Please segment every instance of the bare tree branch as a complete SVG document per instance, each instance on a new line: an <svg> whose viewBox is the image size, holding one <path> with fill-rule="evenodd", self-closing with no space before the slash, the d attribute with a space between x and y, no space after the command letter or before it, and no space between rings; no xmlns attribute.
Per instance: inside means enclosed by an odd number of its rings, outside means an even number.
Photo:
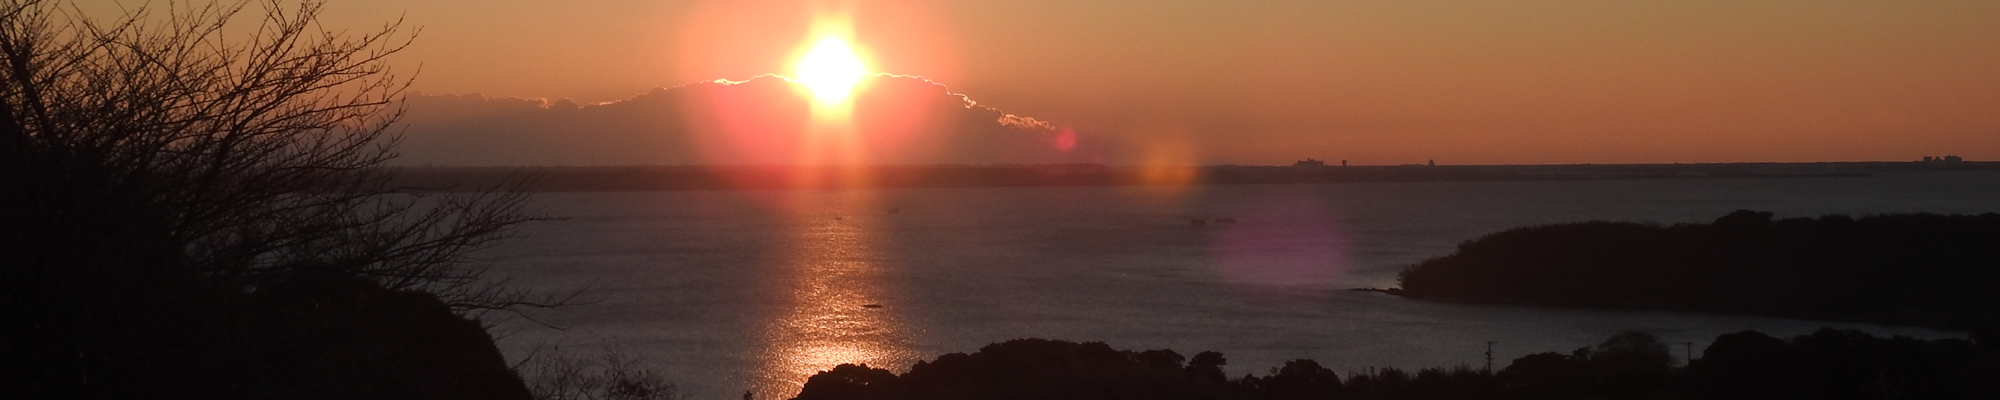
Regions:
<svg viewBox="0 0 2000 400"><path fill-rule="evenodd" d="M278 0L136 8L113 21L93 21L76 8L40 0L11 0L0 7L0 146L7 150L11 183L33 192L18 194L23 219L60 216L112 239L168 244L149 251L150 265L248 291L339 276L367 278L388 289L428 292L460 312L563 305L576 299L575 294L541 295L502 286L467 256L511 235L512 227L541 218L523 210L527 195L506 185L469 192L428 191L393 186L385 162L393 157L402 98L411 81L396 75L385 61L405 50L416 34L398 20L369 33L327 32L316 25L323 3L309 0L290 5ZM118 193L114 200L75 202L102 193ZM248 24L247 36L227 35Z"/></svg>

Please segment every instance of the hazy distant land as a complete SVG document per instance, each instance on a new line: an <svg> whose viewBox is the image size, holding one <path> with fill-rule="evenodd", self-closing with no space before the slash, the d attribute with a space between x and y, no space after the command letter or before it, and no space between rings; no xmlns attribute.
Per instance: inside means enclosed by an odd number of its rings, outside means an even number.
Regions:
<svg viewBox="0 0 2000 400"><path fill-rule="evenodd" d="M618 191L818 188L991 187L1180 185L1281 184L1365 182L1528 181L1571 180L1781 178L1847 177L1909 172L1961 172L2000 171L2000 162L1826 162L1820 163L1613 164L1527 165L1263 166L1138 167L1091 164L993 165L945 165L826 167L770 166L400 167L401 178L406 184L439 188L476 188L509 179L526 178L532 191Z"/></svg>

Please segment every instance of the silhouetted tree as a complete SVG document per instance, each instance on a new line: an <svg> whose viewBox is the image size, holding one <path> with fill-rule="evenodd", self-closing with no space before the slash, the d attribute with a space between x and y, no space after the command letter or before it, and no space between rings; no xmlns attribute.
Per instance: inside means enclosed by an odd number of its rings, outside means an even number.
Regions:
<svg viewBox="0 0 2000 400"><path fill-rule="evenodd" d="M1137 353L1133 356L1134 360L1153 368L1166 369L1182 369L1186 358L1176 352L1166 349L1158 349L1156 350L1148 350Z"/></svg>
<svg viewBox="0 0 2000 400"><path fill-rule="evenodd" d="M557 348L537 349L514 367L525 377L527 387L535 400L684 400L688 396L681 395L678 385L668 381L657 371L644 367L638 361L608 347L593 357L580 356L573 352L564 352Z"/></svg>
<svg viewBox="0 0 2000 400"><path fill-rule="evenodd" d="M1228 363L1222 353L1211 351L1204 351L1197 354L1185 368L1189 374L1207 380L1221 382L1228 380L1220 368Z"/></svg>
<svg viewBox="0 0 2000 400"><path fill-rule="evenodd" d="M797 400L844 400L889 399L905 398L907 395L897 383L897 375L885 369L871 368L865 365L841 364L830 370L816 374L807 380Z"/></svg>
<svg viewBox="0 0 2000 400"><path fill-rule="evenodd" d="M930 361L919 362L902 375L863 366L843 365L810 378L797 398L803 400L828 399L940 399L1234 399L1241 398L1232 382L1207 379L1204 375L1190 374L1177 364L1178 354L1164 350L1137 352L1116 350L1100 342L1079 343L1038 339L1019 339L987 345L972 353L949 353ZM1221 359L1218 352L1212 357L1196 356L1197 360Z"/></svg>
<svg viewBox="0 0 2000 400"><path fill-rule="evenodd" d="M1595 383L1592 388L1595 393L1614 398L1636 398L1660 391L1673 374L1674 360L1668 347L1655 336L1644 332L1630 331L1618 334L1597 345L1588 354L1585 364Z"/></svg>
<svg viewBox="0 0 2000 400"><path fill-rule="evenodd" d="M397 22L357 36L318 27L319 0L288 6L274 0L246 10L247 3L169 4L161 13L142 7L112 21L95 20L55 1L0 1L0 260L0 396L157 397L523 397L525 393L478 324L453 314L560 302L509 290L468 263L467 254L507 235L509 227L533 219L522 211L523 193L501 190L440 194L391 185L384 162L394 156L396 107L408 80L392 73L383 61L409 43Z"/></svg>
<svg viewBox="0 0 2000 400"><path fill-rule="evenodd" d="M1498 377L1509 387L1514 389L1528 398L1571 398L1583 395L1586 385L1586 364L1575 357L1553 352L1531 354L1515 359L1504 369L1498 373Z"/></svg>
<svg viewBox="0 0 2000 400"><path fill-rule="evenodd" d="M1262 378L1246 377L1242 383L1258 393L1262 398L1288 400L1293 399L1321 399L1330 398L1338 394L1342 386L1338 374L1309 359L1299 359L1285 362L1282 367L1273 368L1270 375Z"/></svg>
<svg viewBox="0 0 2000 400"><path fill-rule="evenodd" d="M1804 358L1783 340L1756 331L1746 331L1721 335L1705 349L1699 362L1691 362L1681 383L1698 396L1717 399L1763 399L1793 397L1807 393L1809 383L1804 379L1809 371Z"/></svg>
<svg viewBox="0 0 2000 400"><path fill-rule="evenodd" d="M1677 369L1666 345L1650 334L1629 331L1567 354L1548 352L1519 357L1496 375L1468 366L1418 369L1376 368L1346 376L1344 380L1312 360L1293 360L1261 377L1249 373L1234 381L1216 381L1206 374L1173 369L1167 350L1119 351L1102 344L1025 339L992 344L970 354L952 353L918 364L903 375L864 366L843 365L810 378L798 399L1249 399L1340 399L1363 400L1473 399L1731 399L1761 398L1858 399L1994 399L1996 371L2000 353L1957 338L1925 341L1901 337L1879 338L1855 331L1824 329L1811 335L1782 340L1752 331L1722 335L1690 367ZM1204 352L1194 358L1205 369L1220 366L1220 353Z"/></svg>
<svg viewBox="0 0 2000 400"><path fill-rule="evenodd" d="M1752 331L1723 335L1704 352L1704 357L1690 365L1674 387L1688 397L1724 399L1771 398L1858 399L1910 398L1915 399L1987 399L2000 395L1999 353L1959 339L1921 340L1904 337L1881 338L1853 330L1822 329L1811 334L1782 340Z"/></svg>

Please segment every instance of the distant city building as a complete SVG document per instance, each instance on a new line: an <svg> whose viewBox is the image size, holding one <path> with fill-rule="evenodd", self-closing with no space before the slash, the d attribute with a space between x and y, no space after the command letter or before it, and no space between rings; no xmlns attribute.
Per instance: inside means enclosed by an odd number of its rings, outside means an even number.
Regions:
<svg viewBox="0 0 2000 400"><path fill-rule="evenodd" d="M1326 166L1325 162L1315 159L1309 158L1304 160L1295 162L1291 167L1298 168L1322 168ZM1343 165L1346 163L1343 160Z"/></svg>
<svg viewBox="0 0 2000 400"><path fill-rule="evenodd" d="M1436 164L1434 159L1430 159L1432 160L1428 160L1427 166L1435 166Z"/></svg>
<svg viewBox="0 0 2000 400"><path fill-rule="evenodd" d="M1943 157L1935 156L1924 156L1920 161L1924 163L1934 163L1955 164L1963 161L1962 157L1953 155L1941 156Z"/></svg>

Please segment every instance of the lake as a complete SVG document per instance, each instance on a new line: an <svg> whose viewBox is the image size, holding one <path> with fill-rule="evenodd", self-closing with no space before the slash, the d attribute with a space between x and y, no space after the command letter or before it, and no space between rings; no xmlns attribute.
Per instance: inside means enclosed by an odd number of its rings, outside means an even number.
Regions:
<svg viewBox="0 0 2000 400"><path fill-rule="evenodd" d="M697 399L738 399L747 389L762 399L790 398L811 374L841 363L862 363L901 372L917 361L1009 339L1030 337L1102 342L1127 350L1169 348L1189 356L1207 349L1226 354L1228 375L1261 374L1289 359L1309 357L1338 372L1371 367L1485 366L1489 340L1497 369L1522 355L1590 346L1620 331L1644 330L1697 355L1716 335L1750 329L1787 337L1829 326L1924 338L1964 337L1963 331L1738 316L1430 303L1347 289L1394 286L1398 270L1424 259L1448 254L1458 243L1507 228L1596 219L1669 223L1706 222L1739 208L1774 212L1781 218L1835 214L2000 212L2000 173L1932 172L1832 178L1391 183L1147 187L1090 187L541 193L534 200L544 213L566 219L528 224L520 238L479 254L527 288L556 291L585 288L592 303L528 314L561 330L513 317L497 326L501 347L513 361L542 348L585 355L613 352L665 374Z"/></svg>

